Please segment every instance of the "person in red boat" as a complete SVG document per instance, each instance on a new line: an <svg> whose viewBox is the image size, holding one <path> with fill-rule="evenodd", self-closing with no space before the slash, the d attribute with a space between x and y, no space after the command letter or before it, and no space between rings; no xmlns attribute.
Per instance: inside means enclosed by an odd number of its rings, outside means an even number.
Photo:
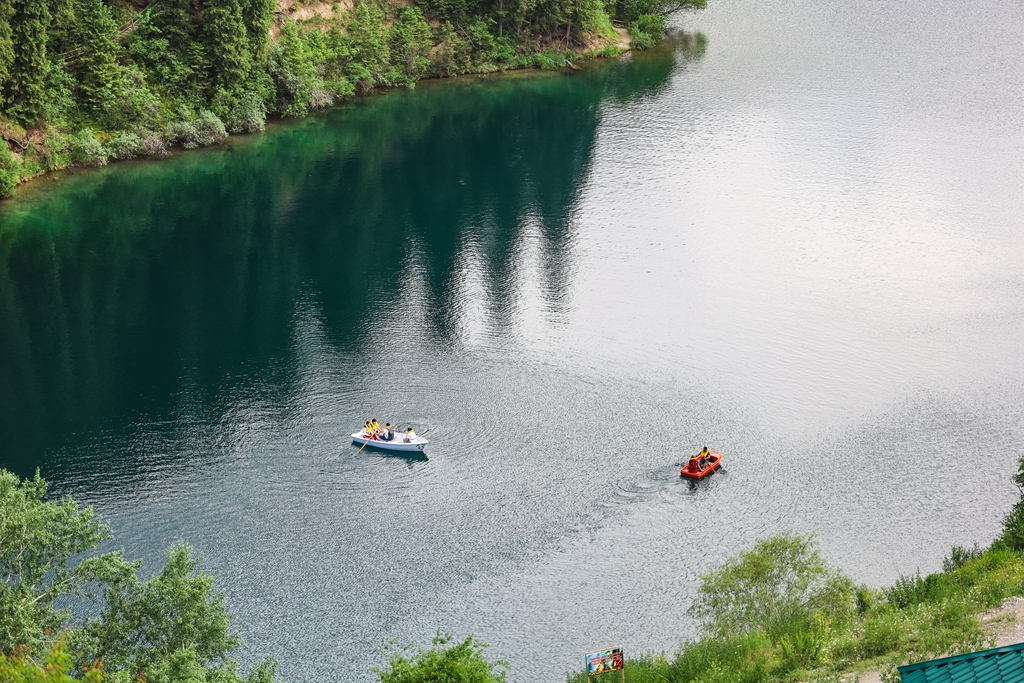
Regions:
<svg viewBox="0 0 1024 683"><path fill-rule="evenodd" d="M710 452L707 446L704 446L700 453L698 455L698 461L699 471L703 471L707 466L711 464L711 459Z"/></svg>
<svg viewBox="0 0 1024 683"><path fill-rule="evenodd" d="M690 457L687 467L691 472L696 473L702 470L700 465L701 461L700 454L699 452L698 454Z"/></svg>

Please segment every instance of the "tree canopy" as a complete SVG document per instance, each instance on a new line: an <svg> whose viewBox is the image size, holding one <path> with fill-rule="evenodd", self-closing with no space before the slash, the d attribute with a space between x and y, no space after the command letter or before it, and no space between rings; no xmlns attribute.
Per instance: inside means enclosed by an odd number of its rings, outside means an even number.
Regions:
<svg viewBox="0 0 1024 683"><path fill-rule="evenodd" d="M475 640L472 635L453 644L452 635L438 632L432 642L433 647L426 649L417 649L413 654L406 654L416 646L411 644L398 650L392 644L385 649L389 661L385 668L373 670L381 683L504 683L508 663L503 661L489 662L484 654L487 645Z"/></svg>
<svg viewBox="0 0 1024 683"><path fill-rule="evenodd" d="M7 195L21 179L69 164L101 165L110 160L165 154L168 145L218 144L223 136L181 133L213 115L231 133L261 131L267 115L300 116L361 92L390 87L412 87L423 78L531 67L554 68L583 54L618 55L620 37L611 24L615 18L628 28L634 51L649 47L664 32L666 15L680 9L703 7L707 0L421 0L411 4L397 0L355 0L351 8L319 2L313 15L274 0L0 0L0 135L8 149L0 151L0 195Z"/></svg>
<svg viewBox="0 0 1024 683"><path fill-rule="evenodd" d="M89 508L82 508L68 496L56 501L46 501L47 484L39 475L23 481L12 473L0 470L0 572L5 580L0 587L0 667L12 673L2 681L70 681L68 671L83 675L84 682L95 683L100 661L107 680L124 683L145 679L157 683L273 683L276 673L276 661L267 658L243 677L233 656L242 643L231 622L224 595L214 587L214 577L199 570L199 560L192 548L182 541L169 549L163 570L151 578L139 580L140 562L127 562L120 552L98 553L99 544L112 536L109 527ZM78 595L80 604L100 598L100 616L76 615L69 609L57 609L60 597Z"/></svg>
<svg viewBox="0 0 1024 683"><path fill-rule="evenodd" d="M752 550L742 552L702 575L697 597L689 611L703 623L707 633L723 637L760 631L777 636L797 625L803 627L816 621L826 623L845 622L855 614L854 586L851 580L837 570L828 567L811 538L788 533L758 541Z"/></svg>
<svg viewBox="0 0 1024 683"><path fill-rule="evenodd" d="M98 519L90 508L81 509L75 501L67 497L53 502L44 501L48 486L37 472L34 478L22 481L14 474L0 469L0 572L6 580L0 586L0 652L10 654L19 646L34 648L45 642L47 633L57 632L70 618L70 611L55 608L58 599L67 595L82 595L90 582L114 579L131 569L119 553L95 554L97 546L111 535L109 527Z"/></svg>

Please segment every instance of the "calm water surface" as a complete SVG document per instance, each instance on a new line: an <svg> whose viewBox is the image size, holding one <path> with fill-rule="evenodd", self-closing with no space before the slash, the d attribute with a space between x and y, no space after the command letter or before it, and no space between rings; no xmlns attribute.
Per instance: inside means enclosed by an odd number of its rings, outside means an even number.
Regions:
<svg viewBox="0 0 1024 683"><path fill-rule="evenodd" d="M657 50L573 73L470 79L377 97L216 150L38 182L0 210L0 465L28 475L38 466L56 489L94 505L114 524L117 544L153 569L174 539L188 538L217 574L247 642L246 658L275 653L289 681L368 680L387 640L426 642L437 628L478 635L511 662L514 683L558 681L590 648L671 649L694 630L685 615L699 571L762 536L783 530L817 533L827 557L860 581L879 586L906 572L935 570L951 544L989 541L1016 493L1008 478L1024 448L1024 64L1024 6L1015 0L820 3L809 0L713 0L709 11L677 19L677 36ZM370 416L413 425L432 440L425 459L356 451L346 437ZM674 468L704 443L726 454L726 470L696 487L680 481Z"/></svg>

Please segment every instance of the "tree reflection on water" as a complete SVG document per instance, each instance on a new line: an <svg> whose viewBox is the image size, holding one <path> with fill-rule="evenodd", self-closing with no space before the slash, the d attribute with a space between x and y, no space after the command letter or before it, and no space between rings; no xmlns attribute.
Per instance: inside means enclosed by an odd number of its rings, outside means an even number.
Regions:
<svg viewBox="0 0 1024 683"><path fill-rule="evenodd" d="M523 77L471 78L363 100L317 118L278 127L266 135L239 141L227 149L186 154L169 162L124 164L63 180L61 186L7 204L0 217L0 465L26 475L43 464L59 469L53 450L99 428L116 430L141 412L173 423L176 397L186 384L193 398L214 406L226 386L247 375L285 384L297 301L313 293L330 343L347 348L364 344L376 314L401 296L414 261L425 289L425 322L439 345L454 343L460 333L458 284L468 248L476 255L491 316L497 326L509 326L519 293L514 281L526 231L542 239L539 289L554 312L563 304L573 260L572 212L589 168L603 100L635 101L658 94L680 60L700 59L706 42L701 35L679 34L658 48L622 61L593 63L581 72Z"/></svg>

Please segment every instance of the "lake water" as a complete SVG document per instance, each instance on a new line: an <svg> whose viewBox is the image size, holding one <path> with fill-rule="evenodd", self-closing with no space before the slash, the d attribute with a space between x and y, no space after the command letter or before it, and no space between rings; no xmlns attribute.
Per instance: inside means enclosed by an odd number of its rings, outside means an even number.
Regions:
<svg viewBox="0 0 1024 683"><path fill-rule="evenodd" d="M375 97L217 149L38 181L0 208L0 465L26 475L39 467L55 489L95 506L114 526L117 546L156 569L166 547L181 537L196 545L226 593L251 658L274 653L292 683L330 679L368 681L387 640L427 642L436 629L476 634L512 663L512 683L557 682L593 648L670 650L695 631L685 614L701 571L763 536L785 530L817 534L826 556L860 582L881 586L903 573L936 570L951 545L990 541L1017 493L1009 479L1024 448L1024 10L1016 0L821 3L809 0L712 0L710 9L674 20L676 35L656 50L574 71L463 79ZM431 440L426 459L359 451L346 437L370 417L413 426ZM676 468L705 443L726 455L724 471L697 486L681 481Z"/></svg>

